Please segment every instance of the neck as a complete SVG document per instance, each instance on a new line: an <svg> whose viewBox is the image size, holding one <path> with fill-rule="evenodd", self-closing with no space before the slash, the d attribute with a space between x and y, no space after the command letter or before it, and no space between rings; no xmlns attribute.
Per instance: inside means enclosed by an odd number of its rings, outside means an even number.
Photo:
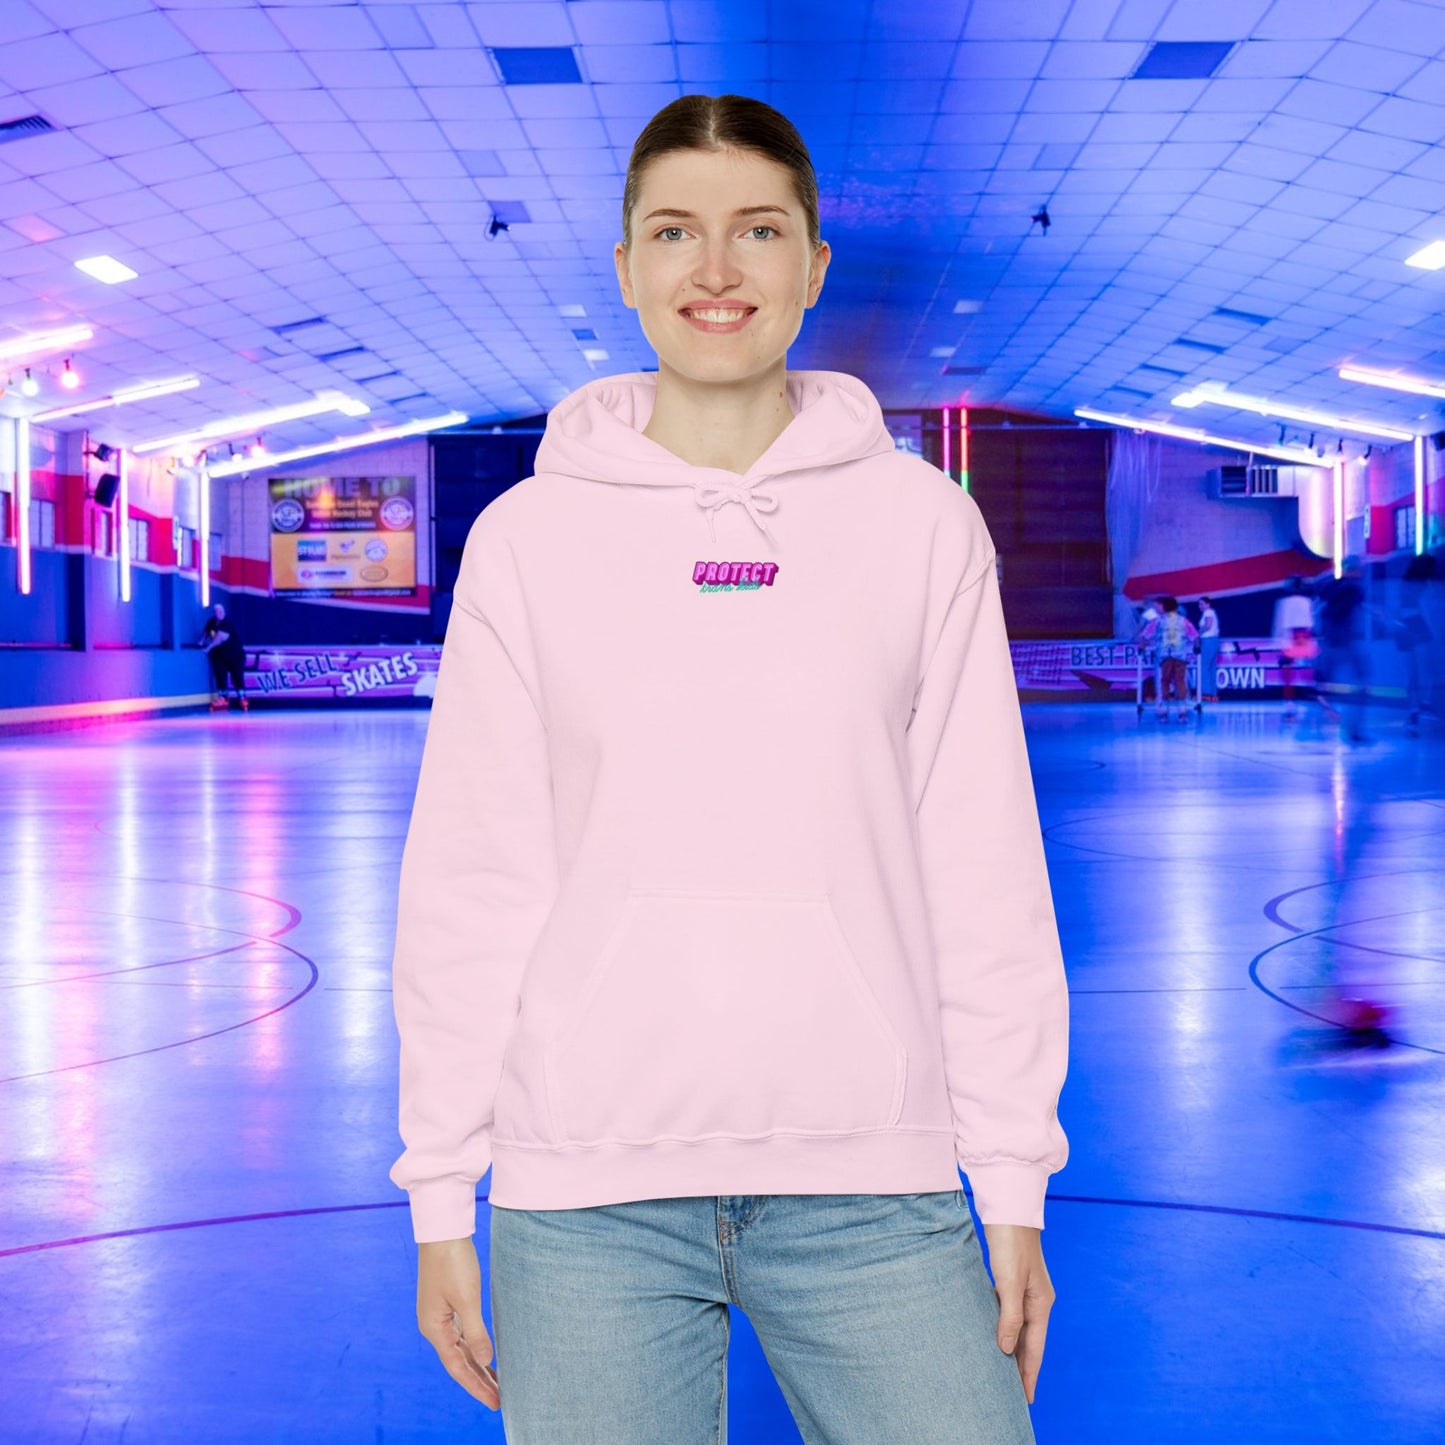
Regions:
<svg viewBox="0 0 1445 1445"><path fill-rule="evenodd" d="M698 382L659 363L654 409L643 434L691 465L746 473L794 418L786 393L786 367L782 361L765 373L729 383Z"/></svg>

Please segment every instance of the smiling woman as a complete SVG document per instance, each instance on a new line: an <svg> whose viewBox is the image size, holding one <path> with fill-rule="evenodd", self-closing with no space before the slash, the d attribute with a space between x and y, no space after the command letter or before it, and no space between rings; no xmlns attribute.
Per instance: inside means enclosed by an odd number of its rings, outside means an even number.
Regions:
<svg viewBox="0 0 1445 1445"><path fill-rule="evenodd" d="M658 370L595 379L552 408L535 471L486 507L467 535L401 870L394 966L404 1151L390 1177L411 1192L421 1329L456 1382L502 1414L509 1439L699 1444L725 1438L728 1305L744 1308L808 1439L1014 1445L1033 1440L1029 1416L1053 1295L1040 1244L1047 1179L1068 1155L1056 1108L1067 1056L1067 993L990 541L976 504L948 474L896 448L874 393L854 375L785 365L829 266L811 160L793 124L759 100L684 96L649 121L632 151L615 262L620 290L657 355ZM491 1168L490 1286L497 1366L482 1316L473 1188ZM994 1288L958 1181L966 1169L988 1241Z"/></svg>
<svg viewBox="0 0 1445 1445"><path fill-rule="evenodd" d="M793 125L776 111L749 98L689 96L662 110L637 139L623 196L623 237L613 256L624 302L638 313L643 332L659 357L657 399L644 434L696 465L745 473L793 418L785 395L786 353L800 332L804 312L817 302L832 252L819 233L817 181L806 148Z"/></svg>

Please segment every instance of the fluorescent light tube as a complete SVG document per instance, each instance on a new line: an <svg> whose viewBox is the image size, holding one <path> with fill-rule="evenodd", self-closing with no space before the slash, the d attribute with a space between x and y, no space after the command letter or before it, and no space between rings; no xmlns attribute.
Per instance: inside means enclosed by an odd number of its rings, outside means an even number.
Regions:
<svg viewBox="0 0 1445 1445"><path fill-rule="evenodd" d="M1074 415L1128 429L1139 430L1258 455L1266 455L1298 464L1327 469L1334 464L1303 449L1261 444L1211 434L1201 430L1103 412L1081 407L1074 409Z"/></svg>
<svg viewBox="0 0 1445 1445"><path fill-rule="evenodd" d="M177 393L199 387L202 380L196 376L186 376L169 381L146 384L120 390L107 397L66 407L57 408L34 415L31 420L35 422L42 422L86 413L129 403Z"/></svg>
<svg viewBox="0 0 1445 1445"><path fill-rule="evenodd" d="M206 469L210 477L215 478L253 472L310 458L422 434L442 428L461 425L470 419L466 413L454 411L435 418L375 430L337 439L331 442L298 448L259 457L244 456L223 462Z"/></svg>
<svg viewBox="0 0 1445 1445"><path fill-rule="evenodd" d="M1223 385L1204 384L1174 397L1172 405L1191 408L1206 403L1250 412L1263 416L1299 421L1329 430L1356 432L1396 441L1410 441L1415 433L1374 423L1340 418L1322 412L1231 391Z"/></svg>
<svg viewBox="0 0 1445 1445"><path fill-rule="evenodd" d="M1394 373L1383 372L1367 368L1347 366L1339 369L1338 374L1342 379L1418 395L1445 398L1445 384L1431 382Z"/></svg>
<svg viewBox="0 0 1445 1445"><path fill-rule="evenodd" d="M90 327L82 325L74 325L52 331L31 333L19 336L0 338L0 361L45 351L63 350L75 344L90 340L94 333Z"/></svg>
<svg viewBox="0 0 1445 1445"><path fill-rule="evenodd" d="M221 419L190 431L138 444L130 449L136 454L141 455L163 451L185 451L210 442L261 430L283 422L307 418L335 411L352 416L365 415L370 409L367 404L337 391L321 391L311 400L236 417Z"/></svg>
<svg viewBox="0 0 1445 1445"><path fill-rule="evenodd" d="M139 273L127 265L108 255L99 256L78 260L74 264L77 269L106 284L115 284L137 278Z"/></svg>

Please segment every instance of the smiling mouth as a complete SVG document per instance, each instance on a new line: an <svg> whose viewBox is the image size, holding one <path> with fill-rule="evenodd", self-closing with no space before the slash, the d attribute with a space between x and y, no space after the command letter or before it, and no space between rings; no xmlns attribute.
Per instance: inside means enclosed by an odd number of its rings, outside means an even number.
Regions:
<svg viewBox="0 0 1445 1445"><path fill-rule="evenodd" d="M711 306L709 307L692 307L682 308L681 314L692 319L714 323L726 323L739 320L757 309L753 307L725 307Z"/></svg>

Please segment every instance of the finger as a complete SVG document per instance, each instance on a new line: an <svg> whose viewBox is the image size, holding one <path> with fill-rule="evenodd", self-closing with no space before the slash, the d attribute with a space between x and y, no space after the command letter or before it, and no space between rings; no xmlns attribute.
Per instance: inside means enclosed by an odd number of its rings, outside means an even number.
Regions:
<svg viewBox="0 0 1445 1445"><path fill-rule="evenodd" d="M499 1406L499 1393L495 1373L488 1367L484 1371L476 1365L460 1340L456 1340L436 1346L438 1357L449 1375L471 1396L494 1409Z"/></svg>
<svg viewBox="0 0 1445 1445"><path fill-rule="evenodd" d="M1044 1352L1048 1321L1054 1298L1052 1290L1029 1294L1025 1300L1025 1321L1016 1354L1016 1358L1028 1400L1032 1403Z"/></svg>
<svg viewBox="0 0 1445 1445"><path fill-rule="evenodd" d="M1005 1354L1013 1354L1024 1325L1023 1290L1007 1282L995 1290L999 1300L1000 1314L997 1329L997 1344Z"/></svg>
<svg viewBox="0 0 1445 1445"><path fill-rule="evenodd" d="M479 1315L463 1331L451 1317L444 1323L436 1323L422 1331L450 1376L472 1396L494 1409L499 1408L499 1386L496 1372L490 1363L494 1354L490 1340Z"/></svg>

